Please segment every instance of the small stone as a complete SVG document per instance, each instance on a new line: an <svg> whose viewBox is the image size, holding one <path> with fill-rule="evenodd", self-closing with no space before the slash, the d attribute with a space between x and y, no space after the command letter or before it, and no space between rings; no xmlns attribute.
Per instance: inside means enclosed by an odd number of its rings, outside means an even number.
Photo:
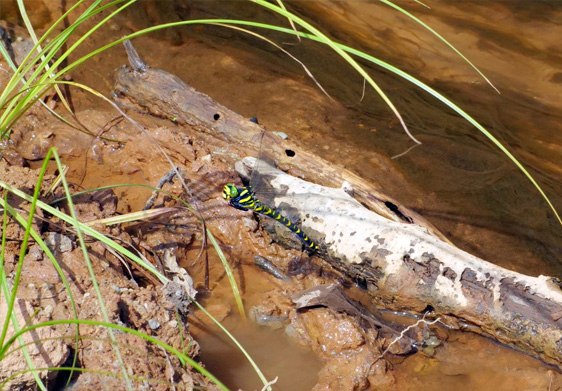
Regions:
<svg viewBox="0 0 562 391"><path fill-rule="evenodd" d="M280 329L284 327L288 320L287 316L274 315L270 314L260 306L254 306L250 310L247 316L260 326L267 326L273 329Z"/></svg>
<svg viewBox="0 0 562 391"><path fill-rule="evenodd" d="M52 251L56 251L62 253L72 251L74 242L68 237L64 235L54 232L49 232L46 236L44 241L48 248Z"/></svg>
<svg viewBox="0 0 562 391"><path fill-rule="evenodd" d="M161 327L160 323L153 319L151 319L148 321L149 327L153 330L155 330Z"/></svg>
<svg viewBox="0 0 562 391"><path fill-rule="evenodd" d="M47 283L43 283L40 288L43 293L46 294L48 292L52 292L54 288L55 287L51 284Z"/></svg>
<svg viewBox="0 0 562 391"><path fill-rule="evenodd" d="M42 261L43 259L43 251L38 245L34 245L29 248L27 253L24 258L26 262L35 261Z"/></svg>
<svg viewBox="0 0 562 391"><path fill-rule="evenodd" d="M51 318L54 311L54 307L53 306L49 304L43 309L42 314L48 318L50 319Z"/></svg>
<svg viewBox="0 0 562 391"><path fill-rule="evenodd" d="M162 314L163 320L162 318L163 322L169 322L170 320L170 313L167 311L163 311ZM160 308L158 308L159 313L160 312Z"/></svg>

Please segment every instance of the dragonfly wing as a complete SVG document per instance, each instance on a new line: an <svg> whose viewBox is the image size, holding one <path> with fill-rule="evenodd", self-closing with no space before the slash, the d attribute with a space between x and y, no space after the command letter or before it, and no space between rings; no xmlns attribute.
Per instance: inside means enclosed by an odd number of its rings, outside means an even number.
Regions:
<svg viewBox="0 0 562 391"><path fill-rule="evenodd" d="M277 157L282 149L282 139L273 132L266 131L261 134L259 153L252 170L250 182L250 186L260 201L265 203L272 207L271 203L273 199L274 192L270 183L278 176L278 172L276 168L275 157Z"/></svg>
<svg viewBox="0 0 562 391"><path fill-rule="evenodd" d="M256 200L279 213L273 212L262 213L274 218L263 218L262 223L268 232L273 233L276 237L287 236L289 240L282 240L286 243L290 243L295 239L294 235L300 236L306 245L313 245L313 243L306 239L307 235L302 233L299 226L298 215L295 211L294 205L288 205L284 203L279 204L274 202L276 198L283 195L284 187L274 186L271 185L284 173L276 168L275 159L282 159L285 153L281 137L271 132L264 132L259 142L260 146L258 158L246 158L237 164L236 169L244 179L250 177L249 184Z"/></svg>

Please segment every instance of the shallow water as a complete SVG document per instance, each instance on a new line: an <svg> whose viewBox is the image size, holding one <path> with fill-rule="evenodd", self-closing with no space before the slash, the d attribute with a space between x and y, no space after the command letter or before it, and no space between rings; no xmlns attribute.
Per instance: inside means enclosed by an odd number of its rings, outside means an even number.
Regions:
<svg viewBox="0 0 562 391"><path fill-rule="evenodd" d="M465 333L454 333L446 344L441 349L437 349L435 357L429 359L419 354L409 357L401 365L396 366L397 378L397 389L404 390L436 389L446 391L471 390L541 390L556 389L556 369L546 367L536 360L522 355L516 355L507 348L484 338L472 338Z"/></svg>
<svg viewBox="0 0 562 391"><path fill-rule="evenodd" d="M310 350L300 346L281 330L275 330L265 327L260 327L250 322L246 323L242 322L236 317L230 317L223 323L258 365L268 381L278 378L273 389L279 391L290 391L298 387L303 390L310 390L317 383L317 374L321 368L320 362ZM263 386L251 365L239 349L221 333L203 333L192 327L191 331L196 338L202 349L201 359L211 373L219 375L221 380L232 390L240 389L247 390L260 390Z"/></svg>
<svg viewBox="0 0 562 391"><path fill-rule="evenodd" d="M297 64L267 44L238 33L216 27L196 27L134 40L141 55L154 67L166 69L245 117L257 116L267 128L283 131L324 157L378 184L390 195L413 208L444 232L456 245L489 261L528 274L560 275L562 269L560 240L562 230L538 193L508 159L480 133L430 97L385 72L367 66L402 113L411 131L424 143L399 159L389 159L413 146L383 102L370 90L361 101L363 81L326 49L307 43L285 47L305 62L336 101L322 95ZM562 53L562 6L557 2L429 2L431 11L410 1L402 4L441 33L488 75L502 94L498 96L474 71L439 40L387 6L376 2L289 2L289 9L297 11L340 41L370 52L404 69L449 96L484 125L528 167L557 207L561 204L562 127L560 93ZM393 365L397 380L397 389L516 389L523 382L531 389L548 389L552 373L549 367L475 335L454 334L432 359L418 354ZM283 358L265 365L271 375L290 373L289 383L280 383L282 389L311 389L319 366L304 350L288 341L279 333L234 323L230 325L261 365L270 358ZM210 336L200 338L209 369L225 375L224 382L247 389L260 389L253 373L231 349ZM110 91L114 69L127 60L122 49L118 47L74 73L75 79ZM255 7L237 2L194 2L179 16L193 18L215 14L250 15L286 25L284 20L255 12ZM155 20L131 19L131 13L115 23L113 34L120 36ZM100 103L78 91L74 102L78 111L97 107ZM260 295L253 291L245 300L256 300ZM268 346L265 352L252 346ZM96 42L83 50L99 46ZM96 186L95 180L84 184Z"/></svg>

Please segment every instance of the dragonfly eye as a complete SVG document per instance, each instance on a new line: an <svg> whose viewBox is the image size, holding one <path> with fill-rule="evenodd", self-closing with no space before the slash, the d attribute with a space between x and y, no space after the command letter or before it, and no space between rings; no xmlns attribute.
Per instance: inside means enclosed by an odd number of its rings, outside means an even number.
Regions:
<svg viewBox="0 0 562 391"><path fill-rule="evenodd" d="M228 199L234 198L238 196L238 189L232 184L228 184L224 186L222 194L223 198Z"/></svg>

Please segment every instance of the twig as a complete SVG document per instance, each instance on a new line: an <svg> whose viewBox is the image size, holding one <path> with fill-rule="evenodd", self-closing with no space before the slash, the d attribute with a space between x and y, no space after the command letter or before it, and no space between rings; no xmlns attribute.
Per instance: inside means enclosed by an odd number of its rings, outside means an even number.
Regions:
<svg viewBox="0 0 562 391"><path fill-rule="evenodd" d="M147 201L145 205L142 210L147 210L151 208L154 204L160 192L159 192L163 187L166 183L173 183L173 179L176 174L177 168L175 167L172 169L162 177L156 186L156 189L153 191L151 196Z"/></svg>
<svg viewBox="0 0 562 391"><path fill-rule="evenodd" d="M427 322L425 319L425 314L424 317L418 321L414 324L409 326L402 331L399 336L392 341L389 345L381 354L377 359L377 361L383 357L390 349L390 347L404 337L407 332L412 329L419 326L422 322L428 325L432 325L440 321L440 317L431 322Z"/></svg>

